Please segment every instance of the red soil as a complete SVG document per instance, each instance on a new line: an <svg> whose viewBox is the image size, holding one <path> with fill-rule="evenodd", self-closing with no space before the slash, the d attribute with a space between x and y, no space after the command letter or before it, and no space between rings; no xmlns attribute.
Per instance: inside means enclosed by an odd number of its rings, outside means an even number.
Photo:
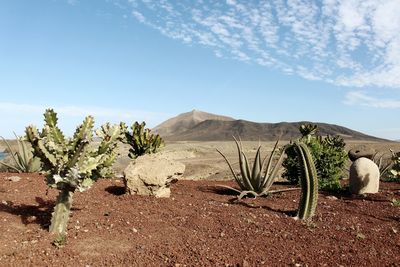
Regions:
<svg viewBox="0 0 400 267"><path fill-rule="evenodd" d="M75 194L72 216L69 223L67 244L60 249L51 244L54 238L47 231L57 190L47 190L42 176L35 174L21 174L22 179L16 183L7 179L14 174L0 173L0 266L187 266L364 266L400 266L400 207L392 206L391 199L400 199L400 183L382 183L380 194L357 197L346 195L337 195L335 200L330 194L320 193L317 213L312 223L297 222L290 217L296 211L299 192L287 192L270 197L235 201L233 196L214 186L218 184L233 185L233 183L205 181L180 181L172 186L172 196L168 199L124 195L122 182L117 180L100 180L88 192Z"/></svg>

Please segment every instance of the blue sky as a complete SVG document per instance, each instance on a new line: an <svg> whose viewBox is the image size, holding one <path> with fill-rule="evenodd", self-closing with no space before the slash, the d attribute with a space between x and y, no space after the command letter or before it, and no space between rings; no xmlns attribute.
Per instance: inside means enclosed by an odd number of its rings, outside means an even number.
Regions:
<svg viewBox="0 0 400 267"><path fill-rule="evenodd" d="M59 113L61 127L68 133L89 114L95 115L96 123L144 120L152 127L172 116L195 109L258 122L271 122L309 120L337 124L380 137L400 140L400 128L398 121L400 106L400 2L396 0L308 0L235 1L101 0L2 0L0 6L0 100L1 124L0 135L10 137L13 131L22 135L25 125L32 124L42 127L42 114L45 108L52 107Z"/></svg>

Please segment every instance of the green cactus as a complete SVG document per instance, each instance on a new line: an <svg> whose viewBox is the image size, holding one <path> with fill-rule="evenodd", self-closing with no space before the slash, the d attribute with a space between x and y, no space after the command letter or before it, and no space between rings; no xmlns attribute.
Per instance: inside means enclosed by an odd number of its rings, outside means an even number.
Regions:
<svg viewBox="0 0 400 267"><path fill-rule="evenodd" d="M302 138L306 140L307 143L311 142L311 139L316 135L317 131L317 125L309 124L304 124L299 127L299 130L302 135Z"/></svg>
<svg viewBox="0 0 400 267"><path fill-rule="evenodd" d="M299 207L296 219L305 220L311 219L314 215L316 209L318 197L318 182L317 171L311 154L307 145L301 142L295 142L293 145L298 155L300 168L300 183L302 190L301 197L299 203Z"/></svg>
<svg viewBox="0 0 400 267"><path fill-rule="evenodd" d="M86 117L82 124L77 128L72 138L66 138L57 125L57 114L51 109L47 109L44 114L45 120L45 125L40 133L35 126L30 126L26 127L26 139L32 146L34 151L34 155L40 158L43 163L43 169L46 173L46 179L48 186L60 190L52 217L50 229L50 232L61 235L65 235L68 220L72 204L73 194L77 191L83 192L89 189L97 179L112 175L112 166L118 155L116 151L118 141L123 139L123 130L121 125L115 125L105 124L95 132L100 140L100 144L96 144L93 140L93 132L94 120L92 116Z"/></svg>
<svg viewBox="0 0 400 267"><path fill-rule="evenodd" d="M223 186L239 193L239 200L245 196L250 194L256 197L284 191L297 190L297 188L293 188L271 191L270 189L273 183L283 160L284 153L281 153L277 162L273 168L272 166L272 162L278 146L279 140L276 142L268 161L266 161L267 157L261 160L260 145L257 151L252 168L251 168L246 155L243 151L243 146L241 141L234 138L237 148L239 157L240 175L237 175L233 169L232 165L223 153L217 149L217 152L225 159L236 182L239 186L240 190L231 187ZM264 167L267 162L266 168Z"/></svg>
<svg viewBox="0 0 400 267"><path fill-rule="evenodd" d="M25 141L20 137L19 137L14 133L17 141L18 147L18 151L13 151L9 142L2 137L1 137L6 145L11 155L15 165L11 165L0 161L0 165L1 164L8 168L20 173L26 173L39 172L41 169L41 162L39 158L33 156L32 149L28 147Z"/></svg>
<svg viewBox="0 0 400 267"><path fill-rule="evenodd" d="M152 134L150 129L145 128L145 121L140 124L136 121L131 127L132 132L127 131L126 127L123 123L121 127L125 128L125 138L124 142L130 145L131 147L129 151L129 158L135 159L140 156L146 154L156 153L160 148L164 146L164 142L160 135L156 135Z"/></svg>
<svg viewBox="0 0 400 267"><path fill-rule="evenodd" d="M400 152L395 152L392 150L390 150L392 155L391 159L392 161L392 163L389 170L389 180L396 181L400 181Z"/></svg>

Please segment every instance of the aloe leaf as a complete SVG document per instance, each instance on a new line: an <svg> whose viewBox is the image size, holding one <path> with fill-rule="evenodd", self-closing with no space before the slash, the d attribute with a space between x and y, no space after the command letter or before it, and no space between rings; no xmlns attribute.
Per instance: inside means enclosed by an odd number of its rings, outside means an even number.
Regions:
<svg viewBox="0 0 400 267"><path fill-rule="evenodd" d="M225 160L228 165L233 176L235 180L239 186L242 190L246 187L245 186L243 183L238 177L233 169L232 165L231 164L227 158L222 152L217 149L217 151Z"/></svg>

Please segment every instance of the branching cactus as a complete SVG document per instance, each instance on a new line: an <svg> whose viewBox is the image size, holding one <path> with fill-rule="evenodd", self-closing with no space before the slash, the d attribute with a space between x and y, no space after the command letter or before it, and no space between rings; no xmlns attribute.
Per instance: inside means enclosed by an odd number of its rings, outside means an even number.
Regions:
<svg viewBox="0 0 400 267"><path fill-rule="evenodd" d="M32 146L34 150L34 155L40 158L43 164L43 169L46 173L46 180L48 185L53 188L60 190L52 216L50 228L50 232L63 236L65 235L74 193L77 191L83 192L90 188L97 179L104 177L108 177L113 174L111 168L117 157L117 142L123 138L123 133L121 125L114 125L106 124L96 131L97 137L100 139L99 144L93 141L93 132L94 120L92 116L86 117L82 124L77 128L75 133L72 138L66 138L57 125L57 114L51 109L47 109L44 115L45 121L44 128L39 132L35 126L28 126L26 129L26 139Z"/></svg>
<svg viewBox="0 0 400 267"><path fill-rule="evenodd" d="M145 127L145 121L140 124L136 121L131 127L132 132L130 132L126 129L127 127L123 125L125 129L125 134L126 138L124 142L130 145L131 147L129 151L129 158L135 159L140 156L146 154L156 153L160 148L164 146L164 142L160 135L154 135L151 130Z"/></svg>
<svg viewBox="0 0 400 267"><path fill-rule="evenodd" d="M307 145L301 142L295 142L293 145L298 155L300 168L300 182L302 190L299 205L298 212L296 218L302 220L309 220L314 216L317 204L318 196L318 182L317 171L315 166L314 161L310 152Z"/></svg>

